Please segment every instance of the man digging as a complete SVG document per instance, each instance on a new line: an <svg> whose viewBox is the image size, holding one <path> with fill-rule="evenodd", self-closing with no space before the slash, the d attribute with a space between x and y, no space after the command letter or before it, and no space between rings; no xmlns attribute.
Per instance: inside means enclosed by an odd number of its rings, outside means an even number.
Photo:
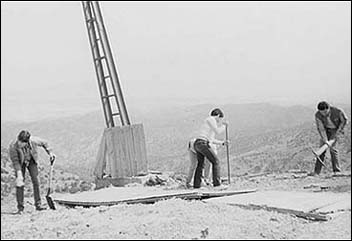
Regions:
<svg viewBox="0 0 352 241"><path fill-rule="evenodd" d="M24 207L24 180L26 167L28 169L33 185L34 199L36 210L41 211L47 208L42 207L41 202L39 186L38 173L38 157L39 159L38 147L42 147L47 153L50 157L50 161L52 162L55 160L55 156L52 152L47 142L37 137L31 137L30 133L26 130L22 130L19 134L16 140L11 143L9 149L9 154L12 161L16 176L16 195L18 214L23 213Z"/></svg>
<svg viewBox="0 0 352 241"><path fill-rule="evenodd" d="M341 109L331 106L327 102L323 101L318 103L317 108L318 110L315 114L315 118L318 132L321 138L320 142L320 146L326 145L329 146L330 150L332 164L332 168L334 173L342 171L339 166L337 144L344 133L343 130L347 122L347 117ZM325 156L326 151L319 155L321 162L317 158L314 171L314 172L309 175L319 175L321 171L323 164ZM331 140L336 140L334 141L331 145Z"/></svg>

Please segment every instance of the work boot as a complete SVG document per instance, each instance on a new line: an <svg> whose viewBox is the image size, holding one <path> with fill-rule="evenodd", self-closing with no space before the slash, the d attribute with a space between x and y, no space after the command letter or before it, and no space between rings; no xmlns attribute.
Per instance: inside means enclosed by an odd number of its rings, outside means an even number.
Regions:
<svg viewBox="0 0 352 241"><path fill-rule="evenodd" d="M307 175L310 176L318 176L319 174L313 171L313 172L308 173Z"/></svg>
<svg viewBox="0 0 352 241"><path fill-rule="evenodd" d="M220 191L228 189L229 186L227 185L222 184L222 185L217 186L213 187L213 190L216 191Z"/></svg>
<svg viewBox="0 0 352 241"><path fill-rule="evenodd" d="M342 172L340 171L342 170L334 170L333 172L333 176L343 176Z"/></svg>
<svg viewBox="0 0 352 241"><path fill-rule="evenodd" d="M24 212L24 210L22 209L20 209L14 214L18 215L22 215Z"/></svg>

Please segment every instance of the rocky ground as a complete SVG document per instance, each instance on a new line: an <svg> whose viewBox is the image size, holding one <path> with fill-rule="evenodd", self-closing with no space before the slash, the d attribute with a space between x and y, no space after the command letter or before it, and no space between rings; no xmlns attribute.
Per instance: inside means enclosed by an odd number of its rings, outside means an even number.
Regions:
<svg viewBox="0 0 352 241"><path fill-rule="evenodd" d="M249 210L223 204L208 203L201 201L187 201L179 199L160 201L153 204L136 204L130 205L124 204L108 207L84 208L68 208L57 204L57 210L34 211L31 198L27 198L25 213L21 215L10 214L16 210L14 197L10 195L1 201L1 239L351 239L351 210L346 210L333 214L331 220L323 222L310 221L287 214L258 210ZM267 174L247 175L240 177L233 177L230 188L234 190L256 188L260 190L281 190L325 192L344 192L351 193L351 173L335 176L330 173L325 173L319 176L307 176L307 173L288 172L281 174Z"/></svg>

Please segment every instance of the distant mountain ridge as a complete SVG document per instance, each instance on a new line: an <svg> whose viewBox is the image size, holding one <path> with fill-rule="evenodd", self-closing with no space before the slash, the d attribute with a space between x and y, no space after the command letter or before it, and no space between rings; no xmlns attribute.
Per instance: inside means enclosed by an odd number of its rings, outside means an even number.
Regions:
<svg viewBox="0 0 352 241"><path fill-rule="evenodd" d="M213 108L218 107L224 110L225 118L230 121L231 157L237 164L233 167L235 172L253 170L257 165L256 171L273 168L280 169L280 161L289 162L288 158L295 153L303 150L308 142L313 144L318 142L318 138L314 124L314 117L315 109L302 106L285 107L263 103L257 104L231 104L220 106L215 106L208 104L194 106L166 108L151 110L133 110L129 112L132 123L143 123L145 132L149 167L151 169L169 170L179 172L184 172L188 169L187 142L196 132L200 124ZM102 112L95 112L71 117L26 123L2 123L1 134L1 145L7 148L11 139L15 138L21 129L28 129L34 135L48 139L53 146L58 158L57 164L65 170L69 170L83 177L90 176L94 167L96 155L104 127ZM344 144L350 142L351 137L350 132L351 127L348 123ZM347 115L351 117L351 108L348 106L343 108ZM224 161L224 150L220 150L220 155ZM311 158L311 153L302 151L305 155ZM42 152L43 159L48 158ZM294 163L302 160L295 159ZM298 146L291 149L294 144ZM293 164L286 167L296 166ZM297 153L296 157L302 155ZM258 164L259 160L262 164Z"/></svg>

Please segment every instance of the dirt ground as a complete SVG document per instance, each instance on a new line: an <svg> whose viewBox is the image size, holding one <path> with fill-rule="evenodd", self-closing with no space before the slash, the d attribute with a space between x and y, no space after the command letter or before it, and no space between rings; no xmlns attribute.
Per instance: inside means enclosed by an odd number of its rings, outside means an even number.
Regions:
<svg viewBox="0 0 352 241"><path fill-rule="evenodd" d="M9 213L16 210L14 197L1 200L1 239L351 239L351 210L346 210L333 214L331 220L323 222L311 221L296 217L292 215L260 210L249 210L223 204L208 203L201 201L189 201L178 199L173 199L157 202L153 204L135 204L131 205L123 204L107 207L85 208L80 207L72 208L57 205L57 210L34 211L33 206L27 203L24 215L13 215ZM251 176L233 178L230 190L257 188L259 190L298 190L336 192L344 192L351 193L351 175L335 177L330 174L323 175L316 177L310 177L305 174L284 173L286 174L273 174L250 177ZM27 200L32 203L32 198Z"/></svg>

